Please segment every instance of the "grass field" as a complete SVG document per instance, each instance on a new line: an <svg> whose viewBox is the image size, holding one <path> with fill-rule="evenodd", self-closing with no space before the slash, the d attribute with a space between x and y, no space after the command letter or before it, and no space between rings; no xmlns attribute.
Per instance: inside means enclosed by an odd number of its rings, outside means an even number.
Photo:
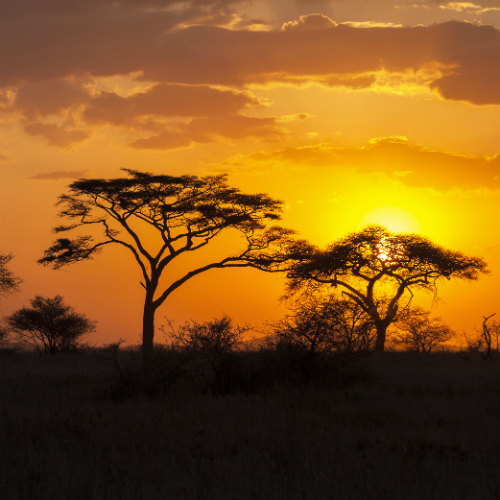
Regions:
<svg viewBox="0 0 500 500"><path fill-rule="evenodd" d="M34 352L4 353L1 359L1 499L20 499L167 499L262 500L383 499L500 499L500 361L462 360L454 353L438 353L426 356L402 352L368 356L344 365L339 364L322 383L303 383L281 379L258 385L255 391L232 391L219 397L198 389L197 382L184 382L158 392L137 389L122 391L134 370L122 374L88 353L72 353L41 357ZM160 371L148 373L165 384L159 359ZM120 362L125 371L127 364L125 357Z"/></svg>

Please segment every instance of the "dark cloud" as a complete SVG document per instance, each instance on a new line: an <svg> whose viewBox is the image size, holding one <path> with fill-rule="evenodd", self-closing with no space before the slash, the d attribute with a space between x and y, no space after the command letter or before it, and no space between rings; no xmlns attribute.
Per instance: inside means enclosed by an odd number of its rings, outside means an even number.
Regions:
<svg viewBox="0 0 500 500"><path fill-rule="evenodd" d="M89 90L89 81L51 80L44 82L27 84L20 89L12 105L6 108L12 113L20 113L24 122L24 129L28 134L43 136L49 144L64 148L69 147L88 138L93 131L80 128L85 124L91 127L109 125L141 131L145 130L161 132L159 136L138 140L134 147L162 148L183 147L195 142L209 142L223 138L233 139L254 136L267 140L283 135L283 129L274 125L274 118L259 119L237 114L242 109L264 105L252 92L207 87L170 84L158 84L125 97L113 92L102 92L92 95ZM53 116L63 118L63 125L42 121L42 119ZM172 131L168 124L168 119L185 119ZM185 118L196 118L190 122ZM79 127L74 124L80 119Z"/></svg>
<svg viewBox="0 0 500 500"><path fill-rule="evenodd" d="M276 117L259 118L237 114L238 115L220 116L194 119L186 123L180 124L176 129L164 131L157 135L149 138L140 139L130 144L135 149L174 149L187 147L195 143L201 143L218 142L226 140L236 140L251 137L266 141L282 139L286 137L286 130L278 126Z"/></svg>
<svg viewBox="0 0 500 500"><path fill-rule="evenodd" d="M153 65L157 63L157 52L164 42L164 36L166 32L183 22L211 12L223 12L229 7L240 2L233 0L196 0L192 1L158 0L98 0L92 1L70 0L9 0L0 2L0 15L1 19L0 44L3 48L0 54L0 86L14 86L27 81L36 82L85 73L103 76L130 73L129 67L140 68L143 62Z"/></svg>
<svg viewBox="0 0 500 500"><path fill-rule="evenodd" d="M80 129L68 129L53 123L34 122L24 126L24 130L27 134L35 136L40 136L46 139L49 144L63 149L70 148L76 144L85 140L91 136L91 133L86 130Z"/></svg>
<svg viewBox="0 0 500 500"><path fill-rule="evenodd" d="M70 180L83 178L88 177L92 170L84 169L86 170L70 171L58 171L46 173L40 173L33 176L29 179L40 180Z"/></svg>
<svg viewBox="0 0 500 500"><path fill-rule="evenodd" d="M149 116L162 117L195 117L218 116L235 113L243 108L263 106L261 102L250 92L240 92L229 90L216 89L205 86L189 86L169 84L159 84L149 89L145 92L135 93L128 97L122 97L114 93L103 92L89 101L84 113L85 120L90 123L107 124L122 126L133 127L141 117Z"/></svg>
<svg viewBox="0 0 500 500"><path fill-rule="evenodd" d="M283 29L264 32L195 25L179 30L171 29L194 17L193 11L137 7L150 4L139 3L133 8L117 2L79 2L100 5L81 14L63 13L47 8L36 15L28 9L17 17L8 15L1 29L2 46L9 48L0 52L0 83L4 87L84 75L103 76L124 75L142 71L144 80L156 82L242 86L257 82L295 82L302 79L322 82L328 79L335 84L360 88L358 77L366 78L377 71L404 72L437 67L442 71L431 84L445 99L464 100L476 104L500 104L500 31L490 26L478 26L464 22L450 22L424 27L403 28L385 27L357 27L339 24L320 14L313 14L285 24Z"/></svg>
<svg viewBox="0 0 500 500"><path fill-rule="evenodd" d="M23 85L18 91L12 109L22 113L24 117L31 121L52 115L59 115L63 110L80 105L86 102L91 98L89 92L81 80L74 81L68 80L49 80L40 83Z"/></svg>
<svg viewBox="0 0 500 500"><path fill-rule="evenodd" d="M446 99L467 101L474 104L500 104L500 31L490 26L478 26L463 22L450 22L424 27L403 28L385 27L360 27L338 24L322 14L313 14L285 24L280 30L253 31L240 26L226 29L213 24L237 19L235 15L225 10L232 2L182 2L156 1L124 2L84 2L69 0L63 2L49 1L0 2L3 14L0 44L7 49L0 51L0 104L3 113L13 113L28 134L42 136L52 145L67 148L90 137L93 127L108 125L156 132L155 136L134 141L133 148L171 148L217 140L251 137L267 140L283 137L285 132L272 117L267 119L244 116L243 109L263 105L252 93L227 89L257 84L283 83L301 86L311 82L354 89L368 88L375 82L377 72L384 71L394 76L432 70L435 75L428 84ZM92 93L95 78L132 75L146 83L157 82L152 87L125 97L114 91ZM181 123L173 128L172 119Z"/></svg>

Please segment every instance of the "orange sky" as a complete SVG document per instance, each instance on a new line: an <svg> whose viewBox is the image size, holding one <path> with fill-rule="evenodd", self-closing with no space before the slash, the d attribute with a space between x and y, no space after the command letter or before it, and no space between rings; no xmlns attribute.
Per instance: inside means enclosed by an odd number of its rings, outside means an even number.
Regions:
<svg viewBox="0 0 500 500"><path fill-rule="evenodd" d="M24 281L22 292L2 302L2 315L11 313L36 295L63 295L69 304L99 323L91 342L102 343L124 338L131 344L140 341L142 294L137 267L127 255L110 248L91 261L55 271L35 263L55 238L50 229L60 223L54 202L72 180L83 177L118 177L122 167L158 173L207 175L227 171L231 183L248 192L265 192L286 202L283 223L317 245L324 245L374 221L397 231L417 231L445 247L485 258L492 273L473 283L449 282L440 287L438 313L454 328L471 332L485 315L500 311L500 7L498 0L483 0L479 3L432 0L324 0L264 1L202 0L176 3L168 0L110 1L0 1L0 100L1 250L16 255L11 267ZM283 291L283 277L250 270L209 271L174 293L157 313L157 326L165 322L161 318L206 320L224 313L257 327L280 318L287 310L277 302ZM230 234L213 252L235 244ZM432 297L418 295L418 302L429 306Z"/></svg>

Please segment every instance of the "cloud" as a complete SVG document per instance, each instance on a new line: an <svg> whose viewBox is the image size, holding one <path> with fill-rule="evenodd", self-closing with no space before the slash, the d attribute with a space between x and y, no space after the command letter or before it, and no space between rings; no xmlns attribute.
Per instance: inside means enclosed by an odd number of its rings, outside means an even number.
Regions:
<svg viewBox="0 0 500 500"><path fill-rule="evenodd" d="M172 28L169 32L173 32L193 26L213 26L222 27L226 29L233 29L259 31L268 30L269 28L263 19L249 19L245 16L240 16L239 14L227 12L219 12L215 13L196 17L180 23Z"/></svg>
<svg viewBox="0 0 500 500"><path fill-rule="evenodd" d="M228 116L216 116L204 118L197 118L181 124L175 130L166 130L155 136L134 141L131 146L137 149L161 149L166 150L171 149L184 148L196 143L222 142L228 140L236 140L251 137L266 141L271 141L285 138L287 130L277 125L278 119L274 117L260 118L237 114Z"/></svg>
<svg viewBox="0 0 500 500"><path fill-rule="evenodd" d="M259 100L249 91L235 91L227 89L217 89L206 86L191 86L171 84L158 84L143 92L133 94L128 97L123 97L115 93L102 92L90 100L84 111L84 118L88 123L97 124L111 124L116 126L133 127L137 124L139 119L149 116L158 118L179 117L195 117L218 116L232 114L244 108L253 107L262 107L263 103Z"/></svg>
<svg viewBox="0 0 500 500"><path fill-rule="evenodd" d="M40 180L68 180L84 178L88 177L92 174L92 170L84 169L86 170L70 171L58 171L46 173L40 173L33 176L29 179Z"/></svg>
<svg viewBox="0 0 500 500"><path fill-rule="evenodd" d="M239 155L217 165L218 169L225 169L234 172L258 171L260 169L267 172L272 169L298 167L311 168L352 169L362 173L381 172L410 187L425 188L432 188L439 191L449 191L455 189L469 191L485 189L500 190L500 153L493 157L457 155L453 153L433 150L409 143L406 138L398 137L375 138L361 147L341 147L328 143L296 148L290 148L268 152L259 152L247 156Z"/></svg>
<svg viewBox="0 0 500 500"><path fill-rule="evenodd" d="M403 28L373 23L337 23L323 14L311 14L284 24L280 29L261 31L247 30L255 20L241 19L225 9L231 2L144 1L135 2L42 2L16 2L2 7L4 16L0 42L7 50L0 51L0 105L2 112L22 125L27 134L44 137L50 145L68 148L90 137L96 127L108 125L138 131L153 131L155 136L138 139L131 144L136 148L175 148L197 143L253 137L264 140L283 138L286 134L277 117L259 118L246 116L245 109L266 105L246 88L276 85L306 86L313 84L359 90L395 89L412 79L413 87L437 92L445 99L467 101L477 105L500 104L500 31L490 26L478 26L463 22L450 22L424 27ZM135 75L130 81L144 84L141 90L124 95L115 87L98 92L94 89L103 78L115 79ZM440 2L439 6L466 5L470 2Z"/></svg>
<svg viewBox="0 0 500 500"><path fill-rule="evenodd" d="M386 23L370 21L366 21L364 22L344 22L340 24L342 24L353 27L358 28L374 28L378 27L385 28L399 28L403 26L400 24L390 23Z"/></svg>
<svg viewBox="0 0 500 500"><path fill-rule="evenodd" d="M444 0L404 0L407 3L396 7L436 7L441 9L445 9L450 8L450 10L456 10L458 11L463 10L468 6L474 8L492 10L496 10L491 8L496 6L498 4L498 0L481 0L482 7L472 2L467 2ZM454 3L458 8L453 7Z"/></svg>
<svg viewBox="0 0 500 500"><path fill-rule="evenodd" d="M11 107L22 114L25 118L31 121L52 115L59 115L65 110L82 105L90 99L90 94L87 86L90 82L90 78L85 79L73 79L51 80L38 83L30 83L19 88L14 101Z"/></svg>
<svg viewBox="0 0 500 500"><path fill-rule="evenodd" d="M431 8L447 11L452 11L457 13L461 13L479 15L491 12L500 11L497 0L483 0L480 5L472 2L468 2L443 0L428 0L426 1L414 1L410 3L395 6L395 8L416 8L433 9Z"/></svg>
<svg viewBox="0 0 500 500"><path fill-rule="evenodd" d="M283 24L281 31L301 31L320 30L332 28L336 27L338 25L333 20L322 14L311 14L302 16L296 21L291 21Z"/></svg>
<svg viewBox="0 0 500 500"><path fill-rule="evenodd" d="M490 26L477 26L463 22L449 22L427 27L401 28L386 27L358 28L331 22L324 28L325 16L314 16L310 27L311 16L305 16L295 24L288 23L284 30L255 33L241 32L205 27L193 27L175 35L175 52L166 47L165 65L144 70L144 78L155 80L168 78L195 83L219 84L244 86L254 83L262 84L276 82L302 83L307 81L323 83L329 79L331 84L362 88L374 82L378 72L398 73L417 72L432 67L437 71L431 87L447 99L464 100L476 104L500 104L500 31ZM194 66L188 69L179 62L194 61ZM206 52L197 47L212 47L212 51Z"/></svg>
<svg viewBox="0 0 500 500"><path fill-rule="evenodd" d="M49 144L63 149L70 148L76 144L85 140L91 136L91 133L82 129L68 129L53 123L34 122L24 126L24 130L27 134L35 136L42 136Z"/></svg>
<svg viewBox="0 0 500 500"><path fill-rule="evenodd" d="M490 26L481 26L455 21L428 26L397 28L385 25L374 27L372 23L357 25L338 24L324 15L312 14L284 24L280 30L252 31L246 27L226 29L213 22L235 18L230 13L217 16L209 8L210 4L194 3L181 3L182 8L176 10L172 2L158 3L102 2L42 2L49 6L34 13L22 2L8 2L21 5L8 8L0 33L2 46L9 48L0 52L0 87L9 88L50 80L60 80L85 74L97 78L142 72L144 81L160 83L242 87L258 84L285 83L301 85L305 82L315 82L350 88L367 88L375 81L377 73L386 72L397 74L416 73L431 66L438 71L430 87L447 99L462 100L477 104L500 104L500 31ZM92 7L55 8L53 4L99 4ZM182 22L187 28L171 31ZM435 5L447 6L449 2Z"/></svg>
<svg viewBox="0 0 500 500"><path fill-rule="evenodd" d="M0 151L0 161L3 162L10 162L14 160L7 154Z"/></svg>
<svg viewBox="0 0 500 500"><path fill-rule="evenodd" d="M255 136L268 140L284 134L283 130L275 126L275 119L254 119L238 114L241 110L266 106L252 92L196 85L166 84L151 85L140 91L124 96L112 91L93 93L89 81L76 81L67 79L28 84L20 88L12 102L6 109L11 113L16 113L28 134L43 136L49 144L63 148L67 148L90 137L93 128L107 125L139 131L147 130L161 133L157 137L140 139L133 147L161 148L185 147L194 142L208 142L225 138L243 138L246 130L248 136ZM177 128L171 131L172 121L178 123ZM213 125L214 130L202 130ZM206 121L210 116L219 118Z"/></svg>
<svg viewBox="0 0 500 500"><path fill-rule="evenodd" d="M439 8L446 10L452 10L457 12L468 11L472 11L476 13L484 13L490 11L500 11L500 7L483 7L479 5L469 2L462 2L448 1L446 2L439 2Z"/></svg>

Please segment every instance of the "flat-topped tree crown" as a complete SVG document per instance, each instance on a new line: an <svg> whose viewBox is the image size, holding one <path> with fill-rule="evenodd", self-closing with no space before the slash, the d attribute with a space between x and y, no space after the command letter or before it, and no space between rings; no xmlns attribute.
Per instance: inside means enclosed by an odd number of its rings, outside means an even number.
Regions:
<svg viewBox="0 0 500 500"><path fill-rule="evenodd" d="M59 215L69 220L69 224L55 227L56 234L85 227L101 228L100 235L78 235L73 238L59 238L45 253L40 263L57 268L92 257L106 246L112 244L122 246L132 253L141 270L143 278L142 285L146 291L143 321L143 348L152 349L154 333L154 313L170 294L191 278L210 269L230 267L252 267L271 272L283 269L283 263L291 259L293 247L301 243L294 239L294 231L277 226L268 226L269 222L280 220L283 203L264 194L246 194L228 185L226 175L204 177L159 175L127 169L123 169L129 176L115 179L81 179L69 185L69 193L60 196L58 204L63 206ZM206 246L222 231L229 228L237 230L245 242L245 249L223 259L194 269L166 287L160 287L159 280L163 271L179 256ZM156 248L152 249L150 238L145 246L144 228L152 229L158 235Z"/></svg>
<svg viewBox="0 0 500 500"><path fill-rule="evenodd" d="M444 249L426 238L417 234L393 233L381 226L371 225L359 232L350 234L328 246L325 250L316 248L309 257L297 262L288 273L288 293L293 294L299 291L312 290L326 286L341 287L343 294L362 307L366 314L370 316L377 328L376 350L384 351L387 327L396 320L400 300L406 292L420 289L436 292L438 280L456 278L468 280L477 280L481 273L488 273L487 266L482 258L467 256L460 252Z"/></svg>

